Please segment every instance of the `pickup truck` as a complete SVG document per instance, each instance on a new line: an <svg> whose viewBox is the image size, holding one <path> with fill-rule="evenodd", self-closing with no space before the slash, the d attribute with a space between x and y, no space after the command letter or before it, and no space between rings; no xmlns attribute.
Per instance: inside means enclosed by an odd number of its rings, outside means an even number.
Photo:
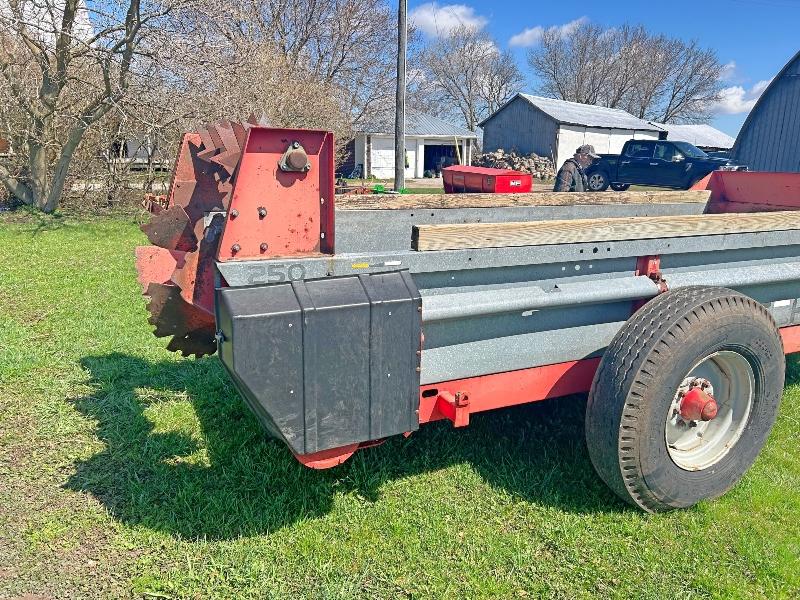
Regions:
<svg viewBox="0 0 800 600"><path fill-rule="evenodd" d="M712 157L688 142L660 140L629 140L624 145L621 154L602 154L586 171L590 191L605 191L609 186L616 191L624 191L632 184L683 189L687 189L714 170L746 170L745 167L733 165L729 159Z"/></svg>

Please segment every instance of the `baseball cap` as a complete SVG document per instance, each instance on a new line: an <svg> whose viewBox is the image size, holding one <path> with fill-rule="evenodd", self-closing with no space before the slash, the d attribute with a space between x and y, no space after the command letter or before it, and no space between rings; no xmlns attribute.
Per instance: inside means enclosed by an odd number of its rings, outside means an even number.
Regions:
<svg viewBox="0 0 800 600"><path fill-rule="evenodd" d="M598 154L596 154L594 146L586 144L581 146L576 150L576 154L584 154L589 156L593 158L600 158Z"/></svg>

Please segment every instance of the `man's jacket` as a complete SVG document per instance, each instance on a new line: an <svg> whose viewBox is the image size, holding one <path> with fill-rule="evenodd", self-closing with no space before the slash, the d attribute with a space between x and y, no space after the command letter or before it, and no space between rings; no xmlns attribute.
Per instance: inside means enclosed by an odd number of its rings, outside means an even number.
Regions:
<svg viewBox="0 0 800 600"><path fill-rule="evenodd" d="M569 158L563 165L557 174L554 191L559 192L584 192L588 190L588 181L584 171L574 158Z"/></svg>

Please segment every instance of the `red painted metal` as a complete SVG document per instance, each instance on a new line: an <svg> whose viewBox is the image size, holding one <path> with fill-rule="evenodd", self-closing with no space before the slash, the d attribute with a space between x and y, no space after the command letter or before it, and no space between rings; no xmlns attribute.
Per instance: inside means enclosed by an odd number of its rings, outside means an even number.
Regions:
<svg viewBox="0 0 800 600"><path fill-rule="evenodd" d="M700 387L693 387L683 397L680 404L680 415L683 419L693 421L701 420L704 421L710 421L716 417L718 410L717 404L713 397L707 393Z"/></svg>
<svg viewBox="0 0 800 600"><path fill-rule="evenodd" d="M781 328L780 331L784 347L784 354L790 354L800 352L800 325L792 326Z"/></svg>
<svg viewBox="0 0 800 600"><path fill-rule="evenodd" d="M463 427L469 425L469 398L468 394L461 392L453 393L446 391L438 393L436 407L437 411L452 422L455 427Z"/></svg>
<svg viewBox="0 0 800 600"><path fill-rule="evenodd" d="M185 252L167 249L154 246L141 246L135 248L137 279L145 293L150 283L168 283L174 270L184 264Z"/></svg>
<svg viewBox="0 0 800 600"><path fill-rule="evenodd" d="M469 399L468 413L475 413L588 391L600 358L591 358L578 361L574 361L476 377L425 385L420 387L420 406L419 413L420 423L424 423L449 418L441 409L440 395L447 394L454 398L458 393L467 394Z"/></svg>
<svg viewBox="0 0 800 600"><path fill-rule="evenodd" d="M301 455L295 454L295 458L302 464L307 467L314 469L325 469L337 466L343 463L353 455L360 445L356 443L342 447L335 448L313 453Z"/></svg>
<svg viewBox="0 0 800 600"><path fill-rule="evenodd" d="M216 166L198 157L202 142L200 133L186 133L183 138L176 161L168 195L168 207L179 206L185 210L193 227L209 211L222 211L226 209L232 187L230 178L223 175Z"/></svg>
<svg viewBox="0 0 800 600"><path fill-rule="evenodd" d="M660 268L660 255L646 255L639 257L638 256L635 273L638 276L647 276L658 285L660 293L668 291L667 283L662 276ZM633 312L637 311L649 301L647 300L638 300L633 303Z"/></svg>
<svg viewBox="0 0 800 600"><path fill-rule="evenodd" d="M658 277L660 278L660 255L646 255L638 258L637 261L635 274L638 276L646 276L651 278Z"/></svg>
<svg viewBox="0 0 800 600"><path fill-rule="evenodd" d="M707 209L708 213L782 211L791 210L800 210L800 173L778 173L735 171L715 171L695 185L692 189L706 189L712 192Z"/></svg>
<svg viewBox="0 0 800 600"><path fill-rule="evenodd" d="M468 424L469 414L538 401L589 391L594 374L599 364L600 357L580 360L513 371L420 386L420 401L419 416L420 424L445 419L454 421L454 414L448 406L458 393L468 396L467 415L461 414L459 418ZM786 354L800 352L800 325L780 328Z"/></svg>
<svg viewBox="0 0 800 600"><path fill-rule="evenodd" d="M367 448L378 446L384 443L386 439L377 439L353 444L309 454L294 454L295 458L305 466L315 469L327 469L341 464L350 458L357 450Z"/></svg>
<svg viewBox="0 0 800 600"><path fill-rule="evenodd" d="M532 175L508 169L499 169L461 165L449 166L442 171L445 193L526 193L532 190Z"/></svg>
<svg viewBox="0 0 800 600"><path fill-rule="evenodd" d="M324 131L251 127L249 131L235 179L235 184L218 252L218 260L273 258L282 256L311 255L319 253L333 253L334 245L334 142L332 133ZM312 168L307 172L285 172L278 165L287 148L297 140L306 151Z"/></svg>

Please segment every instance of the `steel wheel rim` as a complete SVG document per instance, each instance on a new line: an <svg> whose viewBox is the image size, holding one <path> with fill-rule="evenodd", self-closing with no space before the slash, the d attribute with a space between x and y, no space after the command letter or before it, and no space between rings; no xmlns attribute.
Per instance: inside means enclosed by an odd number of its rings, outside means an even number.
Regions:
<svg viewBox="0 0 800 600"><path fill-rule="evenodd" d="M679 468L689 471L700 471L716 465L737 443L746 427L752 408L755 391L755 376L749 361L740 353L733 351L720 351L707 356L696 363L686 376L676 392L667 414L665 425L665 443L671 459ZM692 381L698 379L706 380L711 386L711 393L718 406L717 416L709 421L687 421L679 415L681 397Z"/></svg>
<svg viewBox="0 0 800 600"><path fill-rule="evenodd" d="M604 179L601 175L596 173L589 177L589 185L590 189L595 190L599 190L603 185Z"/></svg>

